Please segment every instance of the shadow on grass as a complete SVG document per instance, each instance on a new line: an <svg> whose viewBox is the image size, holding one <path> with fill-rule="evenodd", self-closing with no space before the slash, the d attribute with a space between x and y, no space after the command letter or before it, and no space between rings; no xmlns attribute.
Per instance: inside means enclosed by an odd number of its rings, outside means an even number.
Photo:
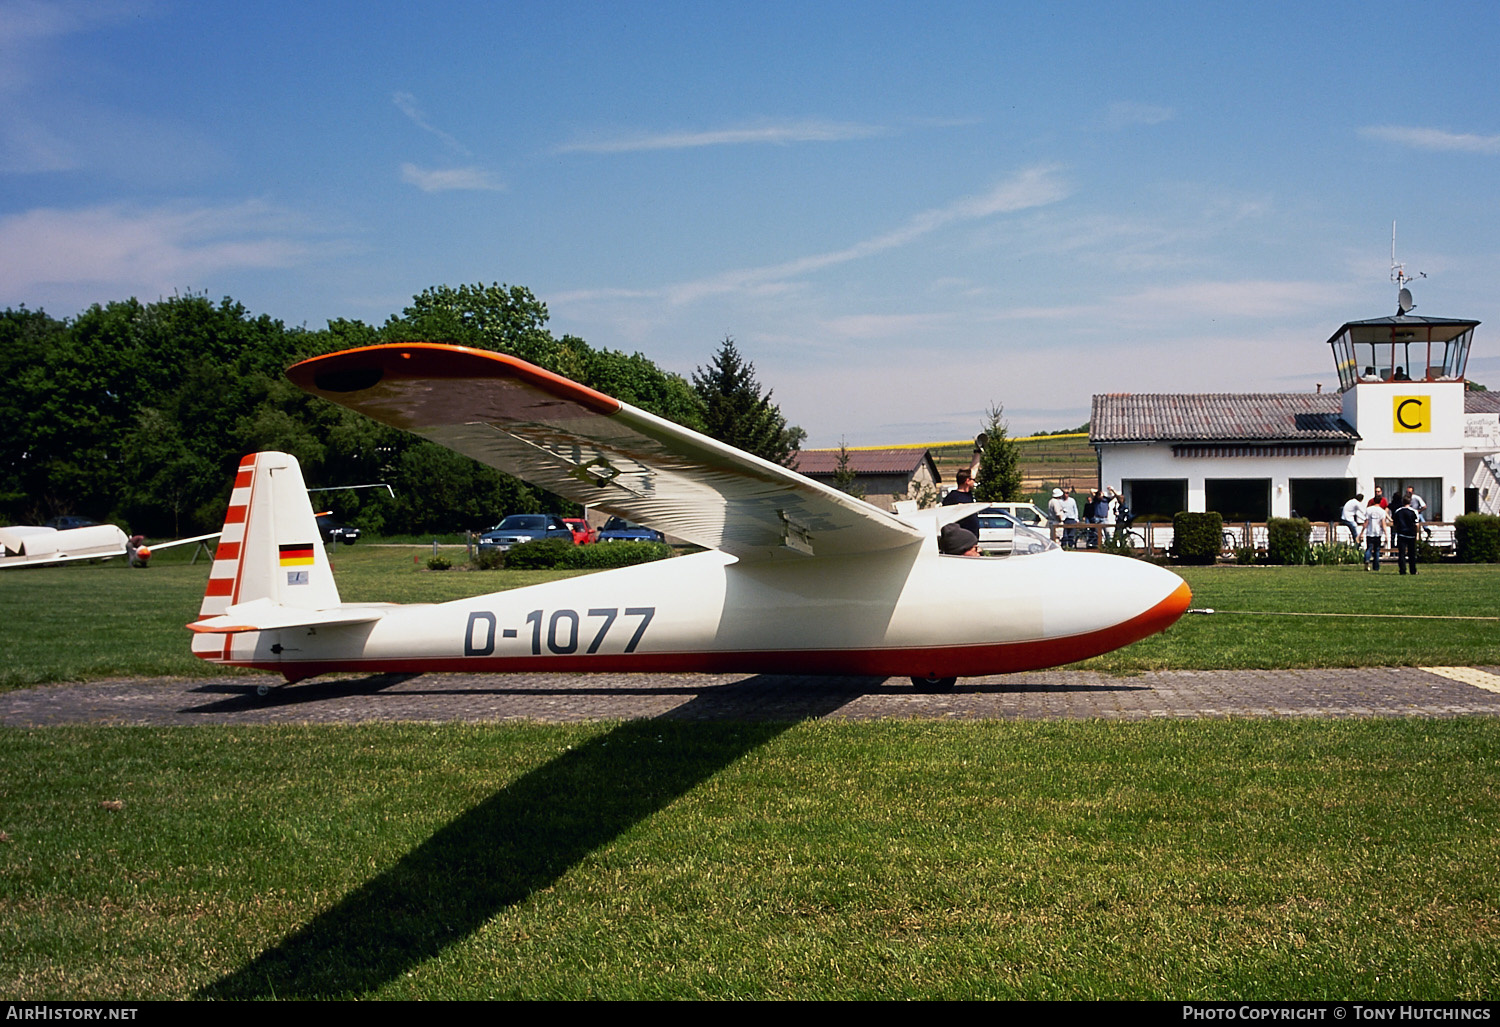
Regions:
<svg viewBox="0 0 1500 1027"><path fill-rule="evenodd" d="M451 820L398 862L243 967L202 989L196 997L218 999L355 997L368 993L473 934L498 914L552 884L593 851L691 791L702 782L791 727L795 721L745 723L697 722L691 701L662 719L631 721L570 750ZM806 711L808 717L833 712L848 693L831 694L826 709ZM752 678L731 687L755 691L759 679Z"/></svg>

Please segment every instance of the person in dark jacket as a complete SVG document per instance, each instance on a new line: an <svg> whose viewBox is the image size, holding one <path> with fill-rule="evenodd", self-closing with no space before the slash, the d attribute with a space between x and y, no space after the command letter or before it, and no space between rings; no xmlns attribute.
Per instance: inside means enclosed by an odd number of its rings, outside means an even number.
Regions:
<svg viewBox="0 0 1500 1027"><path fill-rule="evenodd" d="M1417 574L1416 551L1420 521L1416 509L1409 503L1405 495L1398 495L1394 501L1396 508L1392 516L1392 529L1396 547L1398 564L1400 574L1405 575L1409 565L1411 574Z"/></svg>

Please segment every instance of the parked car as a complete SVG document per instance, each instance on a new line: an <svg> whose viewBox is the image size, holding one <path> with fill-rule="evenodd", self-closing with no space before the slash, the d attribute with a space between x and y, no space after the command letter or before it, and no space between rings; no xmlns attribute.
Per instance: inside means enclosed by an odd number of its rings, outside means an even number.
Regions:
<svg viewBox="0 0 1500 1027"><path fill-rule="evenodd" d="M548 514L516 514L506 516L499 524L479 537L478 544L481 549L506 551L513 546L536 540L557 538L574 541L573 530L557 516Z"/></svg>
<svg viewBox="0 0 1500 1027"><path fill-rule="evenodd" d="M583 518L562 518L563 522L568 525L572 532L575 544L582 545L596 541L597 533L595 529L591 528Z"/></svg>
<svg viewBox="0 0 1500 1027"><path fill-rule="evenodd" d="M1043 534L1027 528L1001 507L1015 504L1002 504L980 512L980 549L985 552L1003 555L1025 555L1040 552L1053 547L1053 543Z"/></svg>
<svg viewBox="0 0 1500 1027"><path fill-rule="evenodd" d="M336 520L329 511L316 515L318 530L325 543L331 544L341 542L347 545L351 545L359 538L360 530L356 527L350 526Z"/></svg>
<svg viewBox="0 0 1500 1027"><path fill-rule="evenodd" d="M70 515L64 515L47 520L43 526L61 531L97 525L96 521L85 517Z"/></svg>
<svg viewBox="0 0 1500 1027"><path fill-rule="evenodd" d="M619 517L611 517L598 534L597 541L633 541L642 542L647 541L664 542L665 538L662 532L635 524Z"/></svg>
<svg viewBox="0 0 1500 1027"><path fill-rule="evenodd" d="M1039 532L1044 535L1050 537L1049 527L1050 521L1046 512L1031 503L1001 502L992 504L990 509L1004 512L1021 525Z"/></svg>

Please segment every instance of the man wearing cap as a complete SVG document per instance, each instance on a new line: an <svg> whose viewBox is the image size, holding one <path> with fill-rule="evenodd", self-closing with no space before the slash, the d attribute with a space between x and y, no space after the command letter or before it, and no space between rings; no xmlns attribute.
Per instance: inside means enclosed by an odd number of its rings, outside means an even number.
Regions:
<svg viewBox="0 0 1500 1027"><path fill-rule="evenodd" d="M939 533L939 550L942 555L980 556L978 536L955 522L943 526Z"/></svg>

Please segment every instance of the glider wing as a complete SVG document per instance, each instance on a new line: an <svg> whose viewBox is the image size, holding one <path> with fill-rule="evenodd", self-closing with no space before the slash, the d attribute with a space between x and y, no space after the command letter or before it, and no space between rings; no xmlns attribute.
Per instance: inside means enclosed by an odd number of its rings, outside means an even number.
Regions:
<svg viewBox="0 0 1500 1027"><path fill-rule="evenodd" d="M408 430L562 496L747 561L785 555L826 556L886 550L917 544L924 534L902 519L798 474L508 355L446 344L412 343L359 348L309 359L289 368L287 377L304 390L396 427Z"/></svg>

